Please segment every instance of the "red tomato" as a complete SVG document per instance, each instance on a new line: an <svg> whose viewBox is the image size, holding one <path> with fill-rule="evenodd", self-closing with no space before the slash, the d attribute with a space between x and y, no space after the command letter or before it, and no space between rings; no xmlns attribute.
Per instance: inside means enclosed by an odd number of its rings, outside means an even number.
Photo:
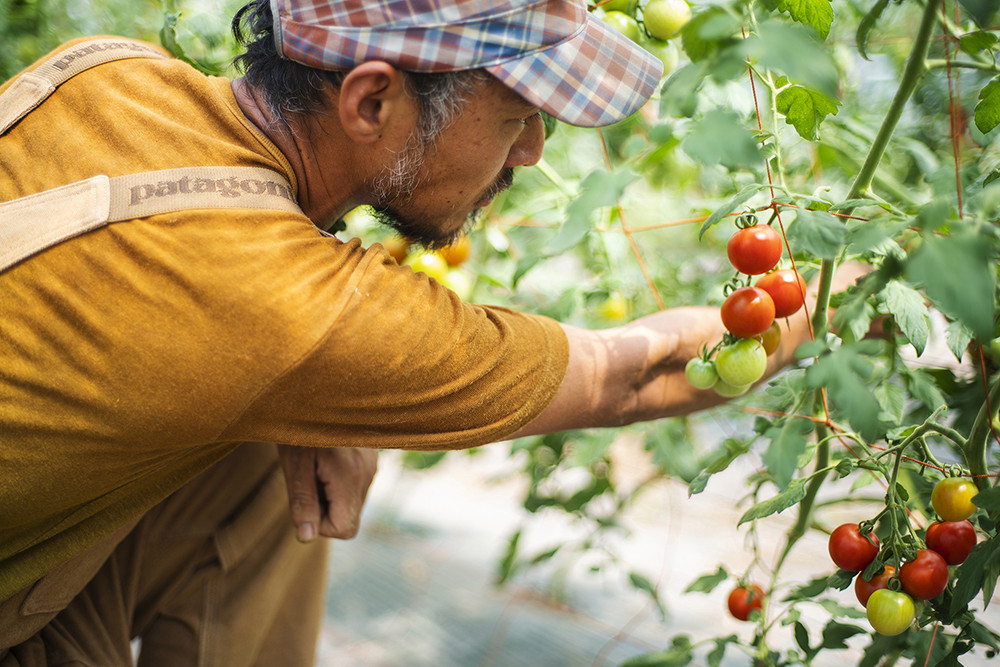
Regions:
<svg viewBox="0 0 1000 667"><path fill-rule="evenodd" d="M747 586L739 586L733 589L728 597L728 608L731 614L739 620L744 621L748 620L751 612L762 608L764 593L762 589L754 583Z"/></svg>
<svg viewBox="0 0 1000 667"><path fill-rule="evenodd" d="M751 275L763 274L775 267L780 259L782 252L782 242L779 233L768 225L755 225L737 231L731 236L727 244L727 255L732 265L740 272Z"/></svg>
<svg viewBox="0 0 1000 667"><path fill-rule="evenodd" d="M915 606L913 600L904 593L885 589L873 592L866 606L866 615L874 630L880 634L888 636L892 636L900 634L909 628L915 616Z"/></svg>
<svg viewBox="0 0 1000 667"><path fill-rule="evenodd" d="M866 606L870 597L875 591L888 588L888 583L895 571L895 567L890 565L885 565L881 573L872 577L868 582L864 580L862 573L859 573L855 579L855 583L854 588L856 596L862 606Z"/></svg>
<svg viewBox="0 0 1000 667"><path fill-rule="evenodd" d="M939 481L933 489L931 498L932 506L941 518L947 521L960 521L968 518L975 512L976 506L971 500L979 491L971 480L959 477L948 477Z"/></svg>
<svg viewBox="0 0 1000 667"><path fill-rule="evenodd" d="M920 549L913 560L901 565L899 576L903 589L915 599L924 600L935 598L943 592L947 585L949 578L948 566L943 557L933 550L927 549Z"/></svg>
<svg viewBox="0 0 1000 667"><path fill-rule="evenodd" d="M848 523L838 526L832 533L828 542L828 550L832 560L841 569L854 572L861 572L872 562L878 553L879 547L879 540L874 533L869 534L874 544L860 533L858 524Z"/></svg>
<svg viewBox="0 0 1000 667"><path fill-rule="evenodd" d="M762 276L757 282L756 286L768 293L771 297L775 306L775 317L780 318L788 317L798 311L804 305L804 296L806 292L806 285L804 279L795 271L791 269L781 269Z"/></svg>
<svg viewBox="0 0 1000 667"><path fill-rule="evenodd" d="M927 547L941 555L948 565L957 565L964 562L977 542L977 537L973 524L967 520L961 521L941 521L931 524L927 529L925 538Z"/></svg>
<svg viewBox="0 0 1000 667"><path fill-rule="evenodd" d="M774 320L775 307L771 297L764 291L756 287L746 286L737 289L728 296L721 307L720 314L724 327L735 336L741 338L752 338L765 332Z"/></svg>

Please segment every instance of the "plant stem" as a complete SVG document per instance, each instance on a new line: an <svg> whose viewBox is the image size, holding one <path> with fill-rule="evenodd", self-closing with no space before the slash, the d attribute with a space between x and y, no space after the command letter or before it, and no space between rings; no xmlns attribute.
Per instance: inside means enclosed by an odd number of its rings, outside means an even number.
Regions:
<svg viewBox="0 0 1000 667"><path fill-rule="evenodd" d="M987 399L981 408L975 420L965 447L965 456L974 480L980 491L990 487L986 457L987 444L991 431L991 422L997 410L1000 399L1000 377L998 377L991 388Z"/></svg>

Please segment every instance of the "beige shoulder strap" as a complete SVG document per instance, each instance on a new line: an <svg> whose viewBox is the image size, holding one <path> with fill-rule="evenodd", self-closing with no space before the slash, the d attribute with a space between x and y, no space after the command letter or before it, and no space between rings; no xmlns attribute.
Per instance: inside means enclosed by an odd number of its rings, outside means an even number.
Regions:
<svg viewBox="0 0 1000 667"><path fill-rule="evenodd" d="M146 43L122 38L100 38L79 43L72 48L58 53L32 71L20 75L0 97L0 137L17 122L54 92L57 87L76 74L100 64L116 60L141 57L148 58L168 58L165 54Z"/></svg>
<svg viewBox="0 0 1000 667"><path fill-rule="evenodd" d="M181 210L205 208L241 208L277 210L301 214L290 184L281 174L266 168L246 167L192 167L141 173L113 178L99 176L0 204L0 272L30 256L61 242L114 222Z"/></svg>
<svg viewBox="0 0 1000 667"><path fill-rule="evenodd" d="M47 248L110 223L181 210L205 208L244 208L277 210L301 214L291 185L282 174L265 168L239 167L192 167L149 172L112 178L99 176L0 204L0 272ZM0 97L0 136L52 94L58 86L76 74L97 65L119 59L142 57L167 58L164 54L149 44L128 39L101 38L83 42L54 56L34 70L21 75Z"/></svg>

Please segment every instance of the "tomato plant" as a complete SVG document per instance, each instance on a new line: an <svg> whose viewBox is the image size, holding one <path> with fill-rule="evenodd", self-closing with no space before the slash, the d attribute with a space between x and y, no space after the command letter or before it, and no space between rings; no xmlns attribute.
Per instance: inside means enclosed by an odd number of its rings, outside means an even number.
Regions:
<svg viewBox="0 0 1000 667"><path fill-rule="evenodd" d="M724 347L718 352L715 362L716 371L721 380L735 387L743 387L757 381L764 373L767 362L767 356L761 343L754 339L744 338Z"/></svg>
<svg viewBox="0 0 1000 667"><path fill-rule="evenodd" d="M743 621L747 621L753 611L761 611L765 595L763 590L757 584L749 584L735 587L730 593L727 600L727 606L730 613L734 618Z"/></svg>
<svg viewBox="0 0 1000 667"><path fill-rule="evenodd" d="M730 262L739 272L751 275L763 274L774 268L778 263L782 254L782 243L780 235L773 227L766 225L754 225L737 230L730 238L727 244L727 254Z"/></svg>
<svg viewBox="0 0 1000 667"><path fill-rule="evenodd" d="M742 338L750 338L764 333L774 321L775 310L773 301L767 293L757 287L745 286L735 290L725 300L720 310L720 314L724 327L735 336Z"/></svg>
<svg viewBox="0 0 1000 667"><path fill-rule="evenodd" d="M915 617L915 606L912 598L904 593L887 589L875 590L870 596L866 606L866 615L874 630L880 634L888 636L899 635L910 627Z"/></svg>
<svg viewBox="0 0 1000 667"><path fill-rule="evenodd" d="M974 526L967 520L960 521L940 521L932 523L927 529L925 539L928 548L940 554L948 565L958 565L964 562L971 552L977 541L977 537Z"/></svg>
<svg viewBox="0 0 1000 667"><path fill-rule="evenodd" d="M803 306L806 292L806 284L803 278L793 269L780 269L763 275L757 282L755 286L768 293L774 303L775 309L775 317L780 318L788 317L796 312Z"/></svg>
<svg viewBox="0 0 1000 667"><path fill-rule="evenodd" d="M884 565L882 571L868 580L864 579L863 573L859 572L854 581L854 586L855 594L860 604L865 607L872 593L879 590L888 588L890 579L892 578L895 572L895 567L891 565Z"/></svg>
<svg viewBox="0 0 1000 667"><path fill-rule="evenodd" d="M941 518L947 521L961 521L967 519L975 513L976 505L971 501L978 491L976 487L970 480L958 477L949 477L939 481L932 490L931 502L934 509Z"/></svg>
<svg viewBox="0 0 1000 667"><path fill-rule="evenodd" d="M828 541L828 551L835 564L842 569L852 572L859 572L863 570L875 559L879 549L879 541L877 536L872 533L864 535L860 532L858 523L847 523L839 526L832 532Z"/></svg>
<svg viewBox="0 0 1000 667"><path fill-rule="evenodd" d="M909 595L918 600L926 600L934 598L941 594L947 586L949 578L949 572L947 564L940 554L930 549L920 549L913 560L904 563L900 569L899 578L903 588Z"/></svg>

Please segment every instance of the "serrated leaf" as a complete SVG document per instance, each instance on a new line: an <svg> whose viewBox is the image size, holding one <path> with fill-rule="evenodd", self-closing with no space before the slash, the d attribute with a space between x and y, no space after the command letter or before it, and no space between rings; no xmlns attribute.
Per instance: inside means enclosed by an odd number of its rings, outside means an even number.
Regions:
<svg viewBox="0 0 1000 667"><path fill-rule="evenodd" d="M913 346L919 356L924 352L929 334L929 313L923 295L909 285L897 280L890 280L881 293L885 305L906 338Z"/></svg>
<svg viewBox="0 0 1000 667"><path fill-rule="evenodd" d="M745 58L763 67L783 73L793 82L820 92L830 98L837 98L839 83L838 71L832 57L832 51L818 39L815 32L801 25L778 20L771 20L760 23L757 34L749 37L737 47Z"/></svg>
<svg viewBox="0 0 1000 667"><path fill-rule="evenodd" d="M1000 538L995 537L987 541L979 543L974 547L965 561L957 568L956 579L949 611L952 616L961 612L983 587L989 571L997 566L1000 555Z"/></svg>
<svg viewBox="0 0 1000 667"><path fill-rule="evenodd" d="M975 123L978 129L985 134L1000 124L1000 78L996 78L991 81L980 91L979 100L975 109Z"/></svg>
<svg viewBox="0 0 1000 667"><path fill-rule="evenodd" d="M706 659L708 667L720 667L728 644L738 644L740 640L737 635L730 635L726 637L718 637L714 639L715 647L706 655Z"/></svg>
<svg viewBox="0 0 1000 667"><path fill-rule="evenodd" d="M991 339L993 335L993 301L995 272L991 246L973 232L966 232L949 236L926 235L921 244L909 258L906 268L906 275L910 283L921 286L937 308L946 314L964 323L976 335L983 339Z"/></svg>
<svg viewBox="0 0 1000 667"><path fill-rule="evenodd" d="M729 574L721 565L716 572L701 576L694 580L684 591L686 593L694 592L709 593L714 590L717 586L724 582L729 578Z"/></svg>
<svg viewBox="0 0 1000 667"><path fill-rule="evenodd" d="M696 124L692 132L682 140L681 146L685 153L693 159L707 166L721 165L733 170L743 167L759 168L764 164L759 146L736 113L723 109L713 109L705 114Z"/></svg>
<svg viewBox="0 0 1000 667"><path fill-rule="evenodd" d="M828 36L834 15L830 0L777 0L777 8L781 11L786 11L793 20L813 27L824 40Z"/></svg>
<svg viewBox="0 0 1000 667"><path fill-rule="evenodd" d="M708 65L704 63L693 62L680 67L668 77L661 88L659 112L661 116L668 117L682 118L691 117L697 108L698 97L697 92L704 82L708 72Z"/></svg>
<svg viewBox="0 0 1000 667"><path fill-rule="evenodd" d="M745 512L739 520L737 527L747 522L766 517L778 513L793 506L802 500L806 494L806 485L802 479L794 479L789 483L788 487L770 499L758 503Z"/></svg>
<svg viewBox="0 0 1000 667"><path fill-rule="evenodd" d="M978 507L992 513L1000 511L1000 487L993 487L980 491L972 498L972 502Z"/></svg>
<svg viewBox="0 0 1000 667"><path fill-rule="evenodd" d="M702 11L697 12L685 26L681 35L681 41L683 49L692 62L704 61L721 49L735 42L733 35L739 33L740 27L739 20L721 7L707 7Z"/></svg>
<svg viewBox="0 0 1000 667"><path fill-rule="evenodd" d="M873 390L873 394L878 402L881 409L879 417L880 421L900 423L903 420L907 397L902 387L893 383L884 382L875 386Z"/></svg>
<svg viewBox="0 0 1000 667"><path fill-rule="evenodd" d="M767 430L764 436L770 439L770 443L762 458L763 462L769 471L774 482L780 490L786 488L792 479L797 468L799 456L805 451L807 444L807 436L813 431L811 423L803 419L786 419Z"/></svg>
<svg viewBox="0 0 1000 667"><path fill-rule="evenodd" d="M706 462L705 467L689 485L689 493L693 495L703 491L710 476L725 469L735 460L750 450L750 443L741 441L728 437L722 444L721 448L715 451Z"/></svg>
<svg viewBox="0 0 1000 667"><path fill-rule="evenodd" d="M716 224L724 218L738 209L747 201L760 191L767 188L768 186L754 183L743 187L739 192L715 210L705 221L699 230L699 241L709 228Z"/></svg>
<svg viewBox="0 0 1000 667"><path fill-rule="evenodd" d="M861 20L858 25L856 33L856 46L860 54L864 59L869 60L866 50L869 36L874 27L889 3L889 0L878 0Z"/></svg>
<svg viewBox="0 0 1000 667"><path fill-rule="evenodd" d="M877 439L883 429L879 419L880 407L866 384L870 378L873 368L868 358L856 349L856 344L843 346L835 352L821 356L807 369L806 376L808 384L814 388L826 388L835 408L844 414L853 428L869 441Z"/></svg>
<svg viewBox="0 0 1000 667"><path fill-rule="evenodd" d="M799 135L805 139L814 141L819 139L819 126L828 115L834 115L838 112L839 101L834 100L816 91L800 86L792 86L782 90L776 97L776 108L796 130Z"/></svg>
<svg viewBox="0 0 1000 667"><path fill-rule="evenodd" d="M847 649L848 646L845 640L859 634L867 634L867 631L857 626L841 623L835 620L830 620L824 628L822 636L822 647L830 650Z"/></svg>
<svg viewBox="0 0 1000 667"><path fill-rule="evenodd" d="M638 174L627 169L610 173L601 169L597 169L586 176L580 186L580 193L567 207L567 218L554 237L549 240L546 250L547 254L558 254L567 250L581 241L591 228L591 214L598 209L615 205L627 186L639 178Z"/></svg>
<svg viewBox="0 0 1000 667"><path fill-rule="evenodd" d="M797 600L809 600L814 599L829 588L829 576L822 576L814 579L804 585L794 588L784 599L785 603Z"/></svg>
<svg viewBox="0 0 1000 667"><path fill-rule="evenodd" d="M836 257L844 246L847 240L847 227L830 214L822 211L799 210L795 221L788 227L788 239L794 250L803 250L821 259L832 259Z"/></svg>

